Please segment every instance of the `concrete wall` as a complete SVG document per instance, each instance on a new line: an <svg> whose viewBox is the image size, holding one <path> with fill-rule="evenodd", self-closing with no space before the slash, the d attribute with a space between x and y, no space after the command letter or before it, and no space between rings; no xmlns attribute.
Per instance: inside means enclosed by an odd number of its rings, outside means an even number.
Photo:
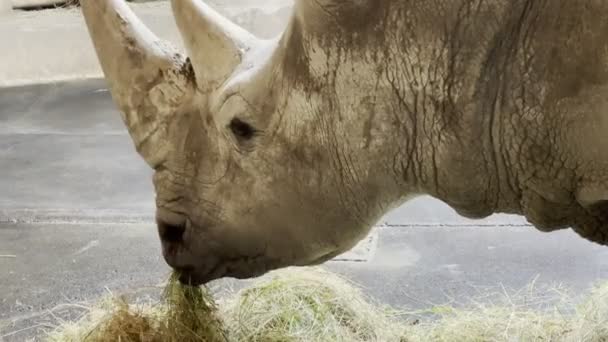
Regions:
<svg viewBox="0 0 608 342"><path fill-rule="evenodd" d="M15 8L23 8L41 6L45 6L60 5L61 3L65 3L65 1L63 0L12 0L14 9Z"/></svg>
<svg viewBox="0 0 608 342"><path fill-rule="evenodd" d="M11 0L0 0L0 16L4 16L10 13L11 13L12 7L12 5Z"/></svg>
<svg viewBox="0 0 608 342"><path fill-rule="evenodd" d="M51 82L60 80L101 77L101 70L81 14L79 9L54 9L32 12L15 11L5 19L0 20L0 40L3 44L0 56L0 87L5 86L20 85ZM225 15L261 38L269 38L280 34L289 19L293 0L207 0L209 4ZM158 36L171 42L179 48L183 48L179 34L173 19L168 1L156 1L140 4L130 4L136 13ZM3 4L8 0L0 0Z"/></svg>

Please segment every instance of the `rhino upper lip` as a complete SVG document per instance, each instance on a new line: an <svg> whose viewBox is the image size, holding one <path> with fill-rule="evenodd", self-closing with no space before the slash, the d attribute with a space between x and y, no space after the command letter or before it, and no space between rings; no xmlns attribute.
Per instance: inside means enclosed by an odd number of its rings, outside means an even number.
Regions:
<svg viewBox="0 0 608 342"><path fill-rule="evenodd" d="M211 267L199 268L193 265L197 264L192 259L193 255L187 250L186 246L178 243L164 243L162 246L162 253L164 258L168 265L180 274L179 280L182 284L196 286L204 284L212 280L223 277L226 272L226 269L221 262L214 263Z"/></svg>
<svg viewBox="0 0 608 342"><path fill-rule="evenodd" d="M192 268L193 268L191 260L189 260L188 256L188 252L185 248L185 246L178 243L166 242L162 244L162 254L164 258L168 265L175 269L182 269L186 270Z"/></svg>

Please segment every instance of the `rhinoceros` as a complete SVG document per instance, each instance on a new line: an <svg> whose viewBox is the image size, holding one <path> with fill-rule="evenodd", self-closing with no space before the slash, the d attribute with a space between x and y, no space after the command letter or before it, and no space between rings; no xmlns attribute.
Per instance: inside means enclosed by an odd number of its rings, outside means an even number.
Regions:
<svg viewBox="0 0 608 342"><path fill-rule="evenodd" d="M522 214L536 229L546 232L570 228L585 239L608 246L608 0L296 0L286 30L275 39L260 40L199 0L171 0L171 7L186 50L183 54L148 30L123 0L81 0L82 12L113 98L140 155L154 171L157 225L165 261L182 275L181 282L199 285L221 277L252 278L283 267L321 264L354 247L384 214L415 196L428 195L443 201L464 217L478 219L497 213Z"/></svg>

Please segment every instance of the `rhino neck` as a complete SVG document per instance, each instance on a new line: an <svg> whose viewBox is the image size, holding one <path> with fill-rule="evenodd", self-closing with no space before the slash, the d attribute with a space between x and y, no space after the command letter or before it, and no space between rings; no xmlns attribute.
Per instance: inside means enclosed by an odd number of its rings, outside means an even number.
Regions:
<svg viewBox="0 0 608 342"><path fill-rule="evenodd" d="M364 15L364 25L345 23L343 17L337 17L338 26L327 25L323 34L308 34L305 23L294 18L282 42L281 68L290 85L307 99L310 112L323 119L320 125L327 128L323 137L332 136L331 153L339 157L336 170L348 184L336 184L336 188L351 188L350 194L361 194L352 200L365 204L374 218L415 195L428 194L445 202L462 215L471 218L482 218L496 212L519 213L520 194L496 143L502 133L496 121L497 99L506 88L500 66L509 56L511 35L518 35L517 24L522 12L527 11L525 1L499 1L485 2L458 0L443 4L451 8L434 9L427 6L415 6L410 2L385 0Z"/></svg>
<svg viewBox="0 0 608 342"><path fill-rule="evenodd" d="M507 4L481 5L477 8L462 6L471 0L454 1L454 9L443 11L439 18L434 10L412 9L407 1L383 1L378 12L369 14L378 18L380 25L349 28L350 32L331 31L343 36L335 40L331 33L314 40L306 41L306 48L290 50L298 53L299 66L305 65L309 73L294 73L293 79L309 92L322 92L324 111L336 114L329 117L341 147L340 153L348 155L367 175L361 188L370 189L362 200L381 204L380 208L391 208L416 194L428 194L444 201L464 216L474 218L485 217L497 211L514 212L518 210L518 194L505 185L509 176L498 171L506 169L497 158L493 142L494 128L492 102L478 100L488 96L485 88L490 85L483 68L491 56L497 33L504 29L504 23L498 20L507 9ZM437 25L437 20L452 26Z"/></svg>
<svg viewBox="0 0 608 342"><path fill-rule="evenodd" d="M525 1L504 1L482 2L466 0L457 0L445 5L453 8L429 9L426 5L416 9L404 2L391 1L381 42L383 54L376 62L377 74L383 82L391 110L387 112L384 122L399 122L393 128L394 144L398 144L405 183L414 184L419 191L442 200L463 216L471 218L482 218L497 212L519 213L521 195L508 163L501 155L498 143L505 133L497 119L506 91L517 84L517 69L509 70L514 73L508 76L501 67L508 63L518 43L519 28L527 26L525 13L531 12ZM379 50L378 45L369 51Z"/></svg>

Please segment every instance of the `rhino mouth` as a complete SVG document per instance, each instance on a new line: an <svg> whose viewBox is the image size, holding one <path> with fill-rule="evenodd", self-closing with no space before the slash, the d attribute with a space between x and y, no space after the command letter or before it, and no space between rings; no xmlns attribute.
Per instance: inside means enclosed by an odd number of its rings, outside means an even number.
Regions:
<svg viewBox="0 0 608 342"><path fill-rule="evenodd" d="M224 278L245 279L255 278L262 275L275 268L280 267L278 263L269 260L263 256L244 256L236 258L221 260L212 257L204 259L203 266L197 266L190 264L183 266L176 265L170 257L163 253L167 262L179 275L178 279L180 283L184 285L197 286L203 285L216 280Z"/></svg>
<svg viewBox="0 0 608 342"><path fill-rule="evenodd" d="M250 265L243 267L239 264L229 263L220 263L207 270L203 270L190 266L182 268L175 268L175 271L179 273L179 282L184 285L195 286L204 285L215 280L227 278L242 279L248 279L258 277L272 269L260 264L253 267Z"/></svg>
<svg viewBox="0 0 608 342"><path fill-rule="evenodd" d="M190 266L179 268L173 268L179 275L178 279L181 284L185 285L194 286L198 286L203 285L214 280L222 278L226 276L223 268L217 265L208 272L203 272L197 271L196 267Z"/></svg>

